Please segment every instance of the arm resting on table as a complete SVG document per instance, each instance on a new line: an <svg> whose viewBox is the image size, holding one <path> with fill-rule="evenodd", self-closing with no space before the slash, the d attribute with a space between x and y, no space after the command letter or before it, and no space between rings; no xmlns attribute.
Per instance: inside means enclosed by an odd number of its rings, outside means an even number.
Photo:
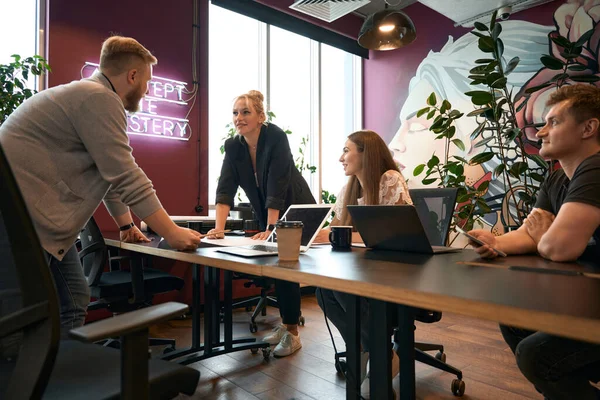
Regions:
<svg viewBox="0 0 600 400"><path fill-rule="evenodd" d="M152 325L167 321L175 317L180 316L188 310L188 306L184 304L173 302L168 302L119 315L78 328L70 330L70 336L75 339L85 342L92 342L111 337L118 336L124 336L131 333L145 329Z"/></svg>

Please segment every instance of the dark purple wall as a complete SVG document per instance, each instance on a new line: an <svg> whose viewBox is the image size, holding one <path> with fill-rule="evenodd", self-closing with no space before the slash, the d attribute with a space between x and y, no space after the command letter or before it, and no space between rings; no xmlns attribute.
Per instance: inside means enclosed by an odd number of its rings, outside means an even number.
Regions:
<svg viewBox="0 0 600 400"><path fill-rule="evenodd" d="M98 3L81 1L51 0L49 19L49 61L53 69L48 83L53 86L79 79L82 65L87 61L98 62L102 41L113 33L134 37L154 54L159 60L153 71L156 75L192 83L192 1L176 1L167 3L157 0L144 1L132 0L109 0ZM206 148L201 149L201 157L198 161L197 152L198 139L203 143L207 143L207 81L203 78L197 100L189 118L193 134L188 142L147 137L131 136L130 140L136 160L153 182L159 197L167 211L174 215L193 215L198 191L199 169L206 172L207 168ZM207 34L200 35L199 63L203 76L206 72ZM207 32L207 3L201 0L201 31ZM101 226L110 227L114 224L101 206L98 213ZM201 203L207 208L207 174L203 172Z"/></svg>

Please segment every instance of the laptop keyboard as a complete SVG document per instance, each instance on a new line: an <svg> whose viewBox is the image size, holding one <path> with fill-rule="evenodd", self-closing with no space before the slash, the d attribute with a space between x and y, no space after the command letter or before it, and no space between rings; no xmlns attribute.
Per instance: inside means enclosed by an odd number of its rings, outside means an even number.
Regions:
<svg viewBox="0 0 600 400"><path fill-rule="evenodd" d="M277 249L273 247L264 245L252 245L247 247L253 250L264 251L266 252L277 253Z"/></svg>

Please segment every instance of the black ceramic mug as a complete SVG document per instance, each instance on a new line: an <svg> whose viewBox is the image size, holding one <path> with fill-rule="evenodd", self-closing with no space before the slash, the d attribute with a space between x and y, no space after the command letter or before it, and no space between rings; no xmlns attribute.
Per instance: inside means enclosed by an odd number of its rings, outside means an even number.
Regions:
<svg viewBox="0 0 600 400"><path fill-rule="evenodd" d="M330 229L329 239L334 249L350 249L352 241L352 234L353 226L331 226Z"/></svg>

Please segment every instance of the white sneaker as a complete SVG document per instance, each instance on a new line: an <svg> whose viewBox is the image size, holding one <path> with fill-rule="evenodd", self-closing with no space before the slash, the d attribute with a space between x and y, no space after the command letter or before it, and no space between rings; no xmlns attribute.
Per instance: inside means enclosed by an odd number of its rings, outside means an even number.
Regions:
<svg viewBox="0 0 600 400"><path fill-rule="evenodd" d="M287 356L292 354L301 348L302 344L299 336L294 335L291 333L286 331L283 336L281 340L277 345L273 351L273 355L277 357L282 357Z"/></svg>
<svg viewBox="0 0 600 400"><path fill-rule="evenodd" d="M369 400L370 398L370 381L369 374L368 371L362 382L360 390L361 390L361 397L365 399L365 400Z"/></svg>
<svg viewBox="0 0 600 400"><path fill-rule="evenodd" d="M271 333L263 338L263 341L268 343L271 345L278 345L284 335L287 331L287 329L285 325L281 324L280 325L274 328L273 327L272 333Z"/></svg>
<svg viewBox="0 0 600 400"><path fill-rule="evenodd" d="M360 355L360 367L361 367L360 372L361 374L360 376L361 384L367 376L368 371L367 367L369 359L369 352L361 352Z"/></svg>

